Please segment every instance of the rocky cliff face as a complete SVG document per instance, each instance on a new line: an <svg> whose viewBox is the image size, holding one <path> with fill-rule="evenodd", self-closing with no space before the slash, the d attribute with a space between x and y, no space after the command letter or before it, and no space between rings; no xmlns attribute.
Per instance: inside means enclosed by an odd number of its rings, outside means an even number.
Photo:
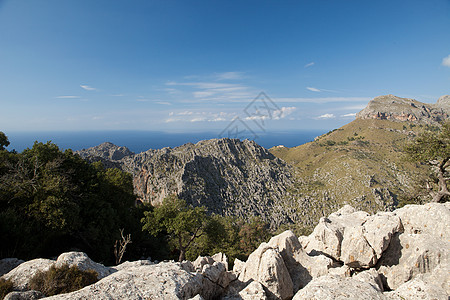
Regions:
<svg viewBox="0 0 450 300"><path fill-rule="evenodd" d="M135 191L141 200L156 205L160 204L165 197L174 193L181 198L194 205L206 205L210 211L224 215L233 215L245 218L254 215L258 215L275 227L280 224L289 221L289 215L283 207L287 187L291 185L291 168L286 163L272 155L269 151L258 145L254 141L230 139L225 138L202 141L196 144L187 144L174 148L165 148L158 150L149 150L143 153L135 154L125 148L116 146L110 143L105 143L98 146L77 152L83 157L93 161L102 161L107 167L118 167L133 174Z"/></svg>
<svg viewBox="0 0 450 300"><path fill-rule="evenodd" d="M359 119L376 119L383 120L400 121L423 122L429 124L434 124L450 117L450 96L448 95L440 97L436 104L426 104L413 99L402 98L392 95L386 95L377 97L370 101L367 107L358 113L356 117Z"/></svg>

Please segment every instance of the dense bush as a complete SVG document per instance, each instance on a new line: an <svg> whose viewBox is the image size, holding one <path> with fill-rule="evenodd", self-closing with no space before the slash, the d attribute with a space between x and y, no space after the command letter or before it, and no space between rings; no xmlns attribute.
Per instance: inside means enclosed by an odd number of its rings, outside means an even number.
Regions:
<svg viewBox="0 0 450 300"><path fill-rule="evenodd" d="M13 291L13 285L12 281L3 279L4 278L0 278L0 299L2 299L9 293Z"/></svg>
<svg viewBox="0 0 450 300"><path fill-rule="evenodd" d="M89 164L70 150L62 151L53 143L35 143L32 148L21 153L9 152L0 149L0 234L4 242L0 243L0 257L19 257L25 259L40 257L56 256L65 251L77 249L87 252L89 256L98 261L111 262L113 258L112 250L115 240L120 236L119 229L123 227L128 234L135 230L140 230L139 218L134 211L135 197L133 193L132 176L117 169L104 169L100 163Z"/></svg>
<svg viewBox="0 0 450 300"><path fill-rule="evenodd" d="M63 265L60 267L56 267L52 265L49 270L43 272L39 272L31 278L29 285L30 289L39 291L48 296L75 291L97 282L98 273L93 270L82 271L76 266Z"/></svg>

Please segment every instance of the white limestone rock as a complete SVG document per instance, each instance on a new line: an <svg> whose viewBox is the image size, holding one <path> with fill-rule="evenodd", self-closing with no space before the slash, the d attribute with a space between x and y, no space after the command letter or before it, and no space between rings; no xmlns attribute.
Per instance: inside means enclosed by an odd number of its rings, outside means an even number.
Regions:
<svg viewBox="0 0 450 300"><path fill-rule="evenodd" d="M310 282L313 278L327 274L329 269L333 264L333 260L323 255L313 256L309 256L302 247L298 239L292 231L289 230L271 238L268 244L279 251L287 268L293 283L294 293L296 292Z"/></svg>
<svg viewBox="0 0 450 300"><path fill-rule="evenodd" d="M43 272L48 270L55 262L54 260L44 259L38 258L40 259L34 259L23 263L18 266L6 274L2 276L2 278L11 280L13 283L15 288L19 290L24 290L28 289L28 284L32 277L40 271Z"/></svg>
<svg viewBox="0 0 450 300"><path fill-rule="evenodd" d="M288 271L284 263L284 261L278 250L273 248L266 243L262 243L249 257L242 271L239 276L239 280L245 282L252 280L258 281L260 283L264 286L266 293L269 299L290 299L293 295L293 284Z"/></svg>
<svg viewBox="0 0 450 300"><path fill-rule="evenodd" d="M92 270L96 271L98 275L98 279L101 279L111 274L117 270L113 268L106 267L101 264L97 263L93 261L83 252L67 252L61 254L57 259L55 266L60 267L65 264L69 266L77 266L81 270L85 271Z"/></svg>
<svg viewBox="0 0 450 300"><path fill-rule="evenodd" d="M328 275L313 279L308 285L296 293L292 300L336 300L359 299L384 300L386 299L382 292L375 288L369 283L353 278Z"/></svg>
<svg viewBox="0 0 450 300"><path fill-rule="evenodd" d="M240 291L238 295L239 295L240 299L245 300L266 300L267 298L266 294L263 287L259 282L255 281L253 281L245 288L241 291Z"/></svg>
<svg viewBox="0 0 450 300"><path fill-rule="evenodd" d="M61 299L67 300L84 299L91 299L95 300L106 299L128 299L132 300L149 299L188 299L205 292L203 285L203 275L191 273L184 271L178 263L168 262L151 265L145 265L128 268L114 273L109 276L104 278L96 283L74 292L66 294L57 295L47 298L52 300Z"/></svg>
<svg viewBox="0 0 450 300"><path fill-rule="evenodd" d="M394 291L384 293L384 294L388 300L402 300L406 299L411 300L448 300L449 296L443 289L439 287L434 285L428 284L419 279L414 279L403 284Z"/></svg>

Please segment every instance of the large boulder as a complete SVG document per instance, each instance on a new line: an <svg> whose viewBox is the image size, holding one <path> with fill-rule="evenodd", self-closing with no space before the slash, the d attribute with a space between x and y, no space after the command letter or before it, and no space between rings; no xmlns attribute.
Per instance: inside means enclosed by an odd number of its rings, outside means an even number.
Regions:
<svg viewBox="0 0 450 300"><path fill-rule="evenodd" d="M255 281L253 281L245 288L241 291L238 293L240 299L245 300L263 300L267 299L267 297L263 287L259 282Z"/></svg>
<svg viewBox="0 0 450 300"><path fill-rule="evenodd" d="M425 205L408 205L396 211L396 213L401 219L405 233L395 235L388 248L384 253L378 264L379 272L383 274L386 286L391 289L396 289L404 283L420 275L425 282L429 282L434 285L438 285L448 291L448 282L450 282L450 275L449 269L450 257L449 251L450 247L450 204L429 203ZM436 272L443 275L436 276Z"/></svg>
<svg viewBox="0 0 450 300"><path fill-rule="evenodd" d="M292 231L289 230L271 238L268 245L278 250L283 258L285 264L287 268L293 283L294 293L303 287L314 278L328 274L328 270L333 264L333 260L323 255L309 256L302 247L298 239Z"/></svg>
<svg viewBox="0 0 450 300"><path fill-rule="evenodd" d="M25 261L15 258L5 258L0 260L0 276L1 276L7 273L18 266L19 265Z"/></svg>
<svg viewBox="0 0 450 300"><path fill-rule="evenodd" d="M303 246L308 253L315 252L323 253L337 260L340 260L341 254L341 249L345 228L352 228L361 225L364 221L368 214L364 212L357 212L353 207L346 205L336 212L331 214L327 218L323 217L319 220L319 224L315 228L312 234L303 240Z"/></svg>
<svg viewBox="0 0 450 300"><path fill-rule="evenodd" d="M336 300L359 299L384 300L385 298L382 292L369 283L350 277L344 277L328 275L313 279L308 285L296 293L292 300L318 300L316 299L325 300Z"/></svg>
<svg viewBox="0 0 450 300"><path fill-rule="evenodd" d="M92 270L96 271L98 275L98 279L101 279L111 274L116 271L115 269L103 266L102 264L97 263L93 261L83 252L67 252L61 254L57 259L55 266L60 267L63 265L68 265L69 267L73 266L77 266L81 270L85 271Z"/></svg>
<svg viewBox="0 0 450 300"><path fill-rule="evenodd" d="M394 291L388 292L385 293L386 298L390 300L402 300L406 299L411 300L448 300L449 295L446 291L439 287L431 284L428 284L423 281L419 279L414 279L403 284Z"/></svg>
<svg viewBox="0 0 450 300"><path fill-rule="evenodd" d="M389 245L393 235L402 230L400 218L393 213L382 212L375 215L369 216L366 212L356 211L350 206L346 205L338 211L332 214L327 218L321 218L318 224L310 236L301 239L306 251L312 254L317 253L323 253L353 268L366 268L373 267L380 258Z"/></svg>
<svg viewBox="0 0 450 300"><path fill-rule="evenodd" d="M290 299L293 295L293 284L283 259L278 250L272 247L266 243L262 243L249 257L239 276L239 280L245 282L252 280L255 280L263 285L269 299Z"/></svg>
<svg viewBox="0 0 450 300"><path fill-rule="evenodd" d="M1 277L5 279L12 281L15 289L22 290L26 290L32 277L39 272L43 272L48 270L55 262L54 260L44 259L34 259L23 263L18 266L6 274Z"/></svg>
<svg viewBox="0 0 450 300"><path fill-rule="evenodd" d="M202 275L191 273L184 271L178 263L168 262L152 265L145 265L127 268L112 274L95 283L80 290L71 293L52 296L46 299L63 299L67 300L74 299L137 299L188 299L204 292Z"/></svg>

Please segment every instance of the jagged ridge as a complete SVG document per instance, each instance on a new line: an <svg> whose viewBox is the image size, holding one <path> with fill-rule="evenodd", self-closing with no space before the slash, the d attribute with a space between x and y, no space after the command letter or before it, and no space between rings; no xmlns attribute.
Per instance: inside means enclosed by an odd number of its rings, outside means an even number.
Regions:
<svg viewBox="0 0 450 300"><path fill-rule="evenodd" d="M141 200L156 205L160 204L165 197L174 193L194 205L205 205L212 212L224 215L232 215L247 218L255 215L260 216L274 227L290 221L289 213L285 208L284 201L287 189L291 184L291 167L281 160L272 155L269 151L252 141L225 138L201 141L196 144L187 144L174 148L165 148L158 150L149 150L143 153L135 154L125 148L116 146L110 143L105 143L93 148L76 152L83 157L92 161L101 160L109 167L118 167L133 174L135 191Z"/></svg>

